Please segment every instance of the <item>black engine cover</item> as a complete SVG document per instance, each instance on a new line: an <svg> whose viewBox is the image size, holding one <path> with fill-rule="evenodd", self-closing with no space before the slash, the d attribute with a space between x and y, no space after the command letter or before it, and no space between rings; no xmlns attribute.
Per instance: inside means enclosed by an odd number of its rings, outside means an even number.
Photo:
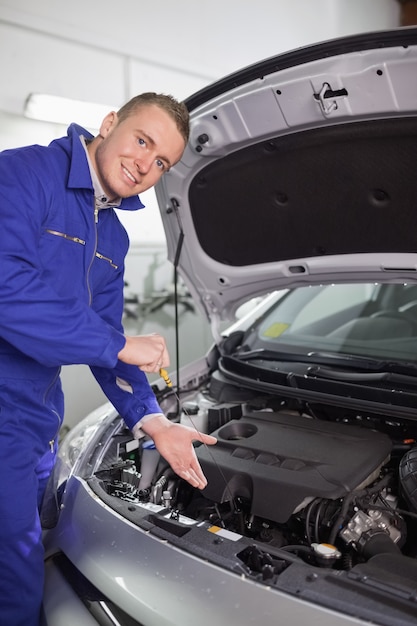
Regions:
<svg viewBox="0 0 417 626"><path fill-rule="evenodd" d="M280 523L286 522L293 513L304 506L313 498L319 497L335 500L358 488L368 484L375 479L380 468L388 459L391 451L391 441L386 435L369 429L343 424L326 422L291 414L268 412L256 412L231 421L212 433L219 440L215 446L196 448L197 455L208 480L208 485L203 492L206 497L218 503L229 501L239 496L251 501L251 514Z"/></svg>

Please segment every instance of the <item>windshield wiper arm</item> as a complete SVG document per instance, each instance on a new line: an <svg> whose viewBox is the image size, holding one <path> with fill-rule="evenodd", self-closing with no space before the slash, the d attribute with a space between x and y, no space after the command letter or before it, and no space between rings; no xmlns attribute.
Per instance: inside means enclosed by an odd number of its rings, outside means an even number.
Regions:
<svg viewBox="0 0 417 626"><path fill-rule="evenodd" d="M411 382L412 376L417 377L417 364L403 361L396 361L365 357L348 354L337 354L329 352L316 352L312 351L304 354L298 354L261 348L257 349L233 354L233 358L245 361L260 359L271 361L280 361L304 363L308 363L312 365L323 365L341 367L352 369L356 375L361 374L356 370L361 370L375 374L383 374L384 376L395 373L395 374L408 376Z"/></svg>
<svg viewBox="0 0 417 626"><path fill-rule="evenodd" d="M260 359L271 361L280 361L303 362L309 363L313 361L309 356L309 354L296 354L288 352L270 350L270 349L259 348L258 349L235 353L231 356L239 360L246 361Z"/></svg>
<svg viewBox="0 0 417 626"><path fill-rule="evenodd" d="M417 377L398 373L385 371L371 372L345 371L330 369L319 365L315 365L308 368L307 375L330 380L345 382L360 382L372 384L383 382L393 384L407 384L415 386L417 385Z"/></svg>
<svg viewBox="0 0 417 626"><path fill-rule="evenodd" d="M308 355L315 363L322 363L326 365L333 365L366 370L373 373L392 373L409 375L410 377L417 376L417 364L404 361L397 361L365 357L347 354L338 354L323 352L309 352Z"/></svg>

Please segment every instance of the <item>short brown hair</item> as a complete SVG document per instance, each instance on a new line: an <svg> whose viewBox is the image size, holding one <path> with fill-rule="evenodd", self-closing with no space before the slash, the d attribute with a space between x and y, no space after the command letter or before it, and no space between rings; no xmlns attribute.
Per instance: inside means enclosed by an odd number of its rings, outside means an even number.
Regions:
<svg viewBox="0 0 417 626"><path fill-rule="evenodd" d="M189 113L185 104L177 100L172 96L153 92L145 92L134 97L122 106L117 113L119 123L131 115L138 109L143 106L154 105L159 107L167 112L175 122L178 129L186 145L189 138Z"/></svg>

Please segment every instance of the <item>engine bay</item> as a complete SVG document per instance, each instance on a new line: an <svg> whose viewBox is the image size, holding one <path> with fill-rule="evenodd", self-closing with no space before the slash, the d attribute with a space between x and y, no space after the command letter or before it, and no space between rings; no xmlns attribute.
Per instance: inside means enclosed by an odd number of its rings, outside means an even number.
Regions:
<svg viewBox="0 0 417 626"><path fill-rule="evenodd" d="M307 405L270 396L248 395L240 389L226 388L212 377L206 386L191 387L181 399L179 420L189 426L213 434L218 440L215 446L195 445L196 453L208 481L207 487L200 493L175 475L147 438L134 441L122 421L95 474L95 479L108 496L107 502L128 502L132 510L138 507L148 511L153 525L159 516L176 522L174 537L183 536L178 525L204 525L244 539L246 547L239 551L238 561L256 577L265 578L265 564L280 554L309 566L348 572L383 555L403 559L417 569L417 533L417 451L414 423L330 407ZM178 396L166 390L160 401L167 415L175 415L178 410Z"/></svg>

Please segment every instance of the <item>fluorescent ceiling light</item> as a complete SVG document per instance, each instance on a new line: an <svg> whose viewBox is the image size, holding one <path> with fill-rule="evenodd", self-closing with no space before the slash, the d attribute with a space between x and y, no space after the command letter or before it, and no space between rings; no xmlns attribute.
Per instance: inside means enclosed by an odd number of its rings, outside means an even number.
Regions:
<svg viewBox="0 0 417 626"><path fill-rule="evenodd" d="M91 129L98 129L104 117L111 111L115 110L117 111L119 107L77 100L45 94L30 93L25 103L24 115L29 118L67 125L74 122Z"/></svg>

